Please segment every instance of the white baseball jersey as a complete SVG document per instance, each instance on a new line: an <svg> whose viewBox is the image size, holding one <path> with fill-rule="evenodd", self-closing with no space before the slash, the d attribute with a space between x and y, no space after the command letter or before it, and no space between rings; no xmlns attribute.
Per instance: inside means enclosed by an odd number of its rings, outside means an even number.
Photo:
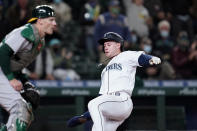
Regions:
<svg viewBox="0 0 197 131"><path fill-rule="evenodd" d="M134 87L136 70L137 66L140 66L138 62L138 60L139 56L144 52L142 51L124 51L111 59L111 60L103 70L101 76L101 85L100 92L98 93L103 94L95 98L88 103L88 109L89 111L94 124L93 123L92 131L116 131L119 125L120 125L129 117L131 113L133 108L133 104L130 96L132 93ZM119 94L114 93L119 91ZM120 107L122 108L117 108Z"/></svg>
<svg viewBox="0 0 197 131"><path fill-rule="evenodd" d="M101 76L101 86L99 94L106 94L118 91L124 91L130 94L131 96L134 86L135 82L135 78L136 70L137 66L140 66L138 62L138 59L141 54L145 52L142 51L125 51L112 58L111 60L103 70Z"/></svg>

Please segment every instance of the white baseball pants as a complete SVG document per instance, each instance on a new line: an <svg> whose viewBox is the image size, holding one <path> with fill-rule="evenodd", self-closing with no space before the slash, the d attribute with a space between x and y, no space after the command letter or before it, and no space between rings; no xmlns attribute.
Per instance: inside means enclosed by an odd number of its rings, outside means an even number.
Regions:
<svg viewBox="0 0 197 131"><path fill-rule="evenodd" d="M92 100L88 103L88 108L92 119L94 124L93 125L92 131L116 131L119 125L121 125L124 121L126 119L129 117L133 108L133 104L131 99L129 95L128 94L124 92L120 92L120 94L119 96L114 93L111 94L113 95L106 94L99 96Z"/></svg>

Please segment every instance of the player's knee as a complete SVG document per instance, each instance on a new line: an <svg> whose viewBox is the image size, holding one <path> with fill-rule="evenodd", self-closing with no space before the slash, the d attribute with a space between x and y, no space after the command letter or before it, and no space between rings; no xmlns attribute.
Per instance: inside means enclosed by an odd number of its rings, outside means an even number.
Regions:
<svg viewBox="0 0 197 131"><path fill-rule="evenodd" d="M91 101L89 101L88 104L88 109L90 110L92 103L91 105Z"/></svg>
<svg viewBox="0 0 197 131"><path fill-rule="evenodd" d="M93 100L89 101L88 105L88 109L90 112L93 111L97 110L99 107L100 101L99 103L98 99L91 99ZM102 110L100 107L100 112Z"/></svg>
<svg viewBox="0 0 197 131"><path fill-rule="evenodd" d="M90 102L89 100L88 106L88 110L91 111L91 110L95 105L93 100L91 100Z"/></svg>
<svg viewBox="0 0 197 131"><path fill-rule="evenodd" d="M21 129L26 129L28 125L30 125L33 120L33 114L31 105L24 100L22 99L18 100L17 100L15 105L14 105L10 111L10 115L12 115L13 116L11 121L11 125L8 125L8 129L17 128L23 130Z"/></svg>

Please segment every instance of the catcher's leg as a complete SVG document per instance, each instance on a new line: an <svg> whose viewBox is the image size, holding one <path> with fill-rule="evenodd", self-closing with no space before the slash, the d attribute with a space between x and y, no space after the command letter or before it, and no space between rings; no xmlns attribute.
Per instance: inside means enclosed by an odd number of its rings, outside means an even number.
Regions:
<svg viewBox="0 0 197 131"><path fill-rule="evenodd" d="M9 131L26 131L28 127L31 123L32 119L33 121L33 116L32 109L31 105L26 102L26 101L22 99L18 99L20 100L17 100L15 105L11 108L10 113L10 114L7 124L6 123L7 129Z"/></svg>
<svg viewBox="0 0 197 131"><path fill-rule="evenodd" d="M5 124L1 123L0 124L0 131L7 131L7 128Z"/></svg>
<svg viewBox="0 0 197 131"><path fill-rule="evenodd" d="M9 116L7 124L6 123L7 129L9 131L25 131L28 125L29 124L31 123L32 115L31 108L21 96L19 92L14 89L10 84L8 80L2 72L0 68L0 106L6 110L8 113L9 111ZM5 126L2 128L6 129Z"/></svg>

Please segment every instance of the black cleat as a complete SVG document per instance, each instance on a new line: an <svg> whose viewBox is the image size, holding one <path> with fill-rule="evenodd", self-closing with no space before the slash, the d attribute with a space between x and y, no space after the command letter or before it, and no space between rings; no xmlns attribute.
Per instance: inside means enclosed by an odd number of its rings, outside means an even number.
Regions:
<svg viewBox="0 0 197 131"><path fill-rule="evenodd" d="M68 120L67 123L67 127L74 127L82 124L86 122L88 120L82 116L84 115L80 116L75 116Z"/></svg>

